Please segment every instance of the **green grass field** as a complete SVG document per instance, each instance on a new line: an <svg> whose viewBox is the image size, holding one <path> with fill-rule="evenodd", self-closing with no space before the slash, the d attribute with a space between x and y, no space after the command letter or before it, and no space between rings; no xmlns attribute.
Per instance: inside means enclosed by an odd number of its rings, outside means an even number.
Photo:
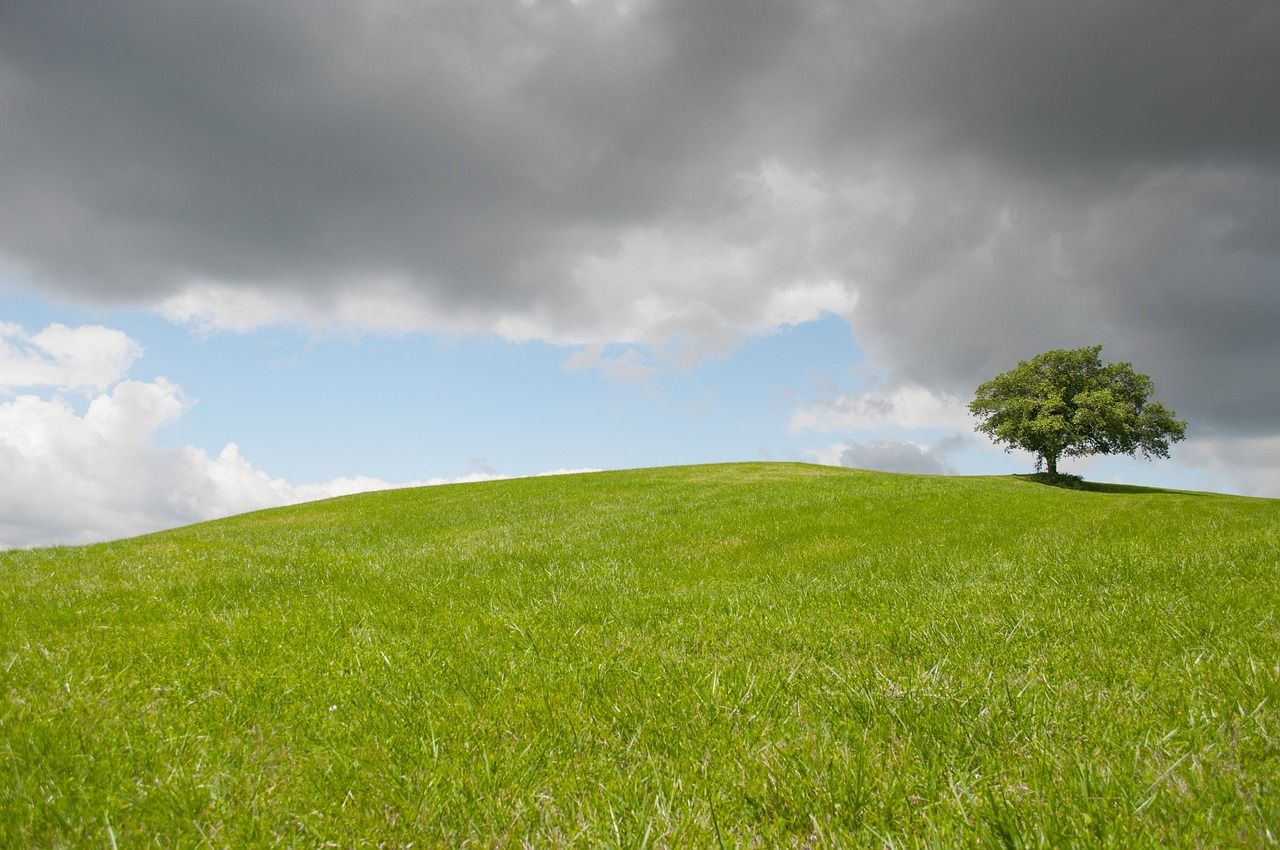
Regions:
<svg viewBox="0 0 1280 850"><path fill-rule="evenodd" d="M368 494L268 511L110 544L0 553L0 845L11 847L293 846L540 847L1100 846L1265 847L1280 842L1280 501L1158 491L1072 492L1013 478L933 478L787 464L731 464L529 479Z"/></svg>

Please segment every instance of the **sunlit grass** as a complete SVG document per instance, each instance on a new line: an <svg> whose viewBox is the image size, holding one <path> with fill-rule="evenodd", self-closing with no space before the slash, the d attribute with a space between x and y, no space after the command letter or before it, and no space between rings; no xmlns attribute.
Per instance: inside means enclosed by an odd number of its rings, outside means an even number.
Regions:
<svg viewBox="0 0 1280 850"><path fill-rule="evenodd" d="M781 464L741 464L567 476L370 494L264 512L112 544L0 554L0 845L7 846L551 846L1273 846L1280 836L1280 502L1196 494L1070 491L1010 478L927 478Z"/></svg>

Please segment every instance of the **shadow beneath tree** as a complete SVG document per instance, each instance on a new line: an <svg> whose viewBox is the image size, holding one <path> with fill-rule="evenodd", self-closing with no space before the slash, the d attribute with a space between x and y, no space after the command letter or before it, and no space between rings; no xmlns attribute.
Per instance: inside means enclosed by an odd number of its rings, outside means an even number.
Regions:
<svg viewBox="0 0 1280 850"><path fill-rule="evenodd" d="M1155 494L1193 496L1202 496L1206 494L1189 491L1132 485L1085 481L1081 476L1063 474L1035 473L1014 475L1015 478L1032 483L1072 490L1101 493L1147 495Z"/></svg>

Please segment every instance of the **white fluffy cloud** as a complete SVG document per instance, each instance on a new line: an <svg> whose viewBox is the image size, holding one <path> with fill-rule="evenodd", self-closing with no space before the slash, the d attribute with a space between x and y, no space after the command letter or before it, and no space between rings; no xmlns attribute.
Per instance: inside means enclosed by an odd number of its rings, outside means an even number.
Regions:
<svg viewBox="0 0 1280 850"><path fill-rule="evenodd" d="M156 445L155 432L178 419L189 406L179 387L161 378L150 382L125 380L92 400L81 414L66 399L21 395L0 405L0 476L7 484L0 492L0 548L57 543L79 543L130 535L245 511L397 485L376 478L339 478L324 483L295 485L256 469L231 442L214 458L196 447L167 448Z"/></svg>
<svg viewBox="0 0 1280 850"><path fill-rule="evenodd" d="M839 442L811 452L820 463L862 469L923 474L954 474L956 470L948 455L973 441L966 435L974 424L965 404L960 398L915 385L902 385L896 387L836 396L800 406L793 411L789 424L790 432L857 433L862 438ZM910 438L919 432L951 432L949 436L928 443Z"/></svg>
<svg viewBox="0 0 1280 850"><path fill-rule="evenodd" d="M61 543L82 543L142 533L246 511L386 488L490 480L505 477L486 469L455 479L438 478L397 483L367 476L341 477L324 482L295 484L257 468L230 442L215 457L196 447L170 448L157 445L156 431L178 420L190 405L180 387L160 377L152 381L118 380L142 348L121 332L97 327L67 328L56 324L32 336L11 325L3 326L5 337L35 350L30 356L12 345L4 352L9 387L26 385L77 388L114 384L91 399L81 413L65 397L21 394L0 403L0 543L0 548ZM591 471L557 470L549 474Z"/></svg>
<svg viewBox="0 0 1280 850"><path fill-rule="evenodd" d="M887 391L879 390L844 396L803 406L794 411L789 424L791 432L814 431L818 432L865 431L892 428L912 430L923 429L952 429L966 431L972 427L973 422L964 402L956 396L935 392L919 386L901 386Z"/></svg>
<svg viewBox="0 0 1280 850"><path fill-rule="evenodd" d="M103 389L125 375L134 361L142 354L142 347L120 331L95 325L72 327L53 323L37 333L29 334L19 325L0 322L0 392L25 387L55 387L73 389Z"/></svg>

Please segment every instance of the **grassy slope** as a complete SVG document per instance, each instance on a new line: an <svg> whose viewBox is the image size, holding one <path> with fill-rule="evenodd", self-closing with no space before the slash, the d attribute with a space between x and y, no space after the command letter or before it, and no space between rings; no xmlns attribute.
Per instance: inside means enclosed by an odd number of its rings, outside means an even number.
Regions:
<svg viewBox="0 0 1280 850"><path fill-rule="evenodd" d="M934 479L781 464L738 464L522 480L362 495L239 517L112 544L0 554L0 846L193 844L494 845L689 846L890 844L1262 846L1280 834L1280 502L1194 494L1069 492L1008 478Z"/></svg>

